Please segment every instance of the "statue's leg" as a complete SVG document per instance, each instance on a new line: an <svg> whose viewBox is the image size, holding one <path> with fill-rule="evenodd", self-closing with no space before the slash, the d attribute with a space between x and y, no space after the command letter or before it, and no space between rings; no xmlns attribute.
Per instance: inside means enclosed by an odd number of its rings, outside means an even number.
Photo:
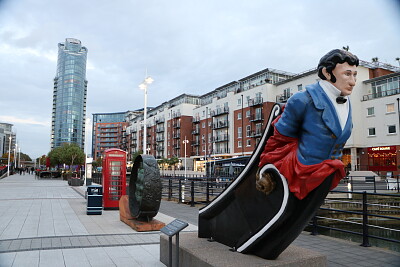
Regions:
<svg viewBox="0 0 400 267"><path fill-rule="evenodd" d="M318 209L323 203L325 198L329 192L334 173L326 178L322 184L308 194L304 199L300 200L290 193L287 207L284 214L268 232L263 236L262 241L265 244L257 244L245 253L254 254L267 259L276 259L300 234L308 224Z"/></svg>

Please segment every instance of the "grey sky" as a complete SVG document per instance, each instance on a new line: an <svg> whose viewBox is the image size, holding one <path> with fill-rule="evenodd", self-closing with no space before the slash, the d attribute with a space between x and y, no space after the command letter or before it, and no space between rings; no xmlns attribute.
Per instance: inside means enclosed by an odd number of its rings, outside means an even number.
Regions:
<svg viewBox="0 0 400 267"><path fill-rule="evenodd" d="M0 0L0 121L14 124L21 150L33 158L49 152L53 81L56 72L57 44L68 38L78 38L88 49L88 67L87 71L88 89L87 116L101 112L116 112L143 108L143 92L137 88L145 76L146 68L155 81L149 88L148 106L156 106L182 93L201 95L229 82L239 79L265 68L272 68L297 73L313 68L317 65L319 58L329 50L349 45L351 52L368 61L377 56L381 62L397 65L395 58L400 56L400 1L390 0L285 1L275 0L228 1L194 0L145 1L73 0L66 1L48 0Z"/></svg>

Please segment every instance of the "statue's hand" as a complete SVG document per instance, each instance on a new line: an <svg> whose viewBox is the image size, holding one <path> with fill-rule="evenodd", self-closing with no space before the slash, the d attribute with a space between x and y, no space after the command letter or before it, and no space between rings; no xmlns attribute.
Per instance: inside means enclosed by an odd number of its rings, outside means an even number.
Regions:
<svg viewBox="0 0 400 267"><path fill-rule="evenodd" d="M256 174L256 189L268 195L274 190L276 184L275 183L271 174L267 172L263 172L260 176L260 170L258 170Z"/></svg>

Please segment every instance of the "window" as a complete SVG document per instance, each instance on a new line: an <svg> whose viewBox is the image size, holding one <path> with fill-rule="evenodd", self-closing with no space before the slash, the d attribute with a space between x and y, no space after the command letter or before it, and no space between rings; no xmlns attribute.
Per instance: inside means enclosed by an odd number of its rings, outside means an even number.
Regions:
<svg viewBox="0 0 400 267"><path fill-rule="evenodd" d="M240 111L237 116L237 119L240 120L242 119L242 114Z"/></svg>
<svg viewBox="0 0 400 267"><path fill-rule="evenodd" d="M246 113L246 118L250 117L250 110L247 110Z"/></svg>
<svg viewBox="0 0 400 267"><path fill-rule="evenodd" d="M237 101L237 106L241 106L242 102L241 98L238 98Z"/></svg>
<svg viewBox="0 0 400 267"><path fill-rule="evenodd" d="M387 104L386 107L386 113L394 113L395 112L394 103L390 103L392 104Z"/></svg>
<svg viewBox="0 0 400 267"><path fill-rule="evenodd" d="M375 132L375 128L368 128L368 136L375 136L376 135Z"/></svg>
<svg viewBox="0 0 400 267"><path fill-rule="evenodd" d="M251 146L251 141L249 138L246 142L246 146L248 147Z"/></svg>
<svg viewBox="0 0 400 267"><path fill-rule="evenodd" d="M237 147L240 147L238 148L242 147L242 141L238 141L238 143Z"/></svg>
<svg viewBox="0 0 400 267"><path fill-rule="evenodd" d="M205 122L202 123L202 128L205 128Z"/></svg>
<svg viewBox="0 0 400 267"><path fill-rule="evenodd" d="M374 107L371 107L367 108L367 115L370 116L374 115L375 114L374 111Z"/></svg>
<svg viewBox="0 0 400 267"><path fill-rule="evenodd" d="M303 89L303 88L302 84L298 84L300 85L297 85L298 89L298 91L302 91Z"/></svg>
<svg viewBox="0 0 400 267"><path fill-rule="evenodd" d="M394 125L388 125L388 134L395 134L396 132L396 126Z"/></svg>
<svg viewBox="0 0 400 267"><path fill-rule="evenodd" d="M246 136L249 137L250 137L251 133L251 127L252 126L248 125L246 127Z"/></svg>
<svg viewBox="0 0 400 267"><path fill-rule="evenodd" d="M238 127L238 138L242 138L242 127Z"/></svg>

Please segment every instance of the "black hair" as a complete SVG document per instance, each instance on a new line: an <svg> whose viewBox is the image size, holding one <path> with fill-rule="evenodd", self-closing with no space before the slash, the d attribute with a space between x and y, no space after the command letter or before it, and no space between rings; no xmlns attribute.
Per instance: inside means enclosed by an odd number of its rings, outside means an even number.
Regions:
<svg viewBox="0 0 400 267"><path fill-rule="evenodd" d="M318 69L318 75L322 80L326 80L328 78L323 75L322 70L325 67L327 71L331 76L331 80L334 84L336 82L336 78L333 74L332 72L334 68L335 68L337 64L341 64L346 62L350 65L353 66L357 66L359 65L359 61L358 57L349 52L345 50L337 49L335 49L329 52L320 59L317 69Z"/></svg>

